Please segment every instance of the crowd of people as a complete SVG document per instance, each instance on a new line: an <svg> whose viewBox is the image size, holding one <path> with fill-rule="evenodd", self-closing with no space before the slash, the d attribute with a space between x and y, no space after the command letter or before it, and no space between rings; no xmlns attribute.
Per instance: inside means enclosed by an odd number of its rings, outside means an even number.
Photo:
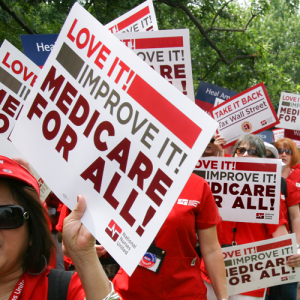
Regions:
<svg viewBox="0 0 300 300"><path fill-rule="evenodd" d="M96 241L80 221L86 206L84 197L79 195L77 207L72 212L51 193L44 207L39 198L39 185L24 161L13 160L0 155L0 300L59 299L152 300L166 299L173 300L221 300L225 299L236 300L280 299L289 300L297 300L297 282L251 291L237 295L227 296L225 267L221 248L230 245L238 245L260 241L285 235L292 231L296 234L297 244L300 245L300 159L298 149L292 140L284 138L277 141L274 145L266 143L256 135L249 134L239 138L231 152L232 157L239 157L281 159L283 164L282 170L279 224L270 224L222 221L209 186L205 180L195 174L191 175L167 218L147 251L151 253L163 253L159 267L154 271L138 266L130 277L122 268L109 275L110 268L103 268L99 259L106 251L101 245L96 245ZM231 156L222 147L227 141L219 135L215 135L210 141L202 156ZM288 258L286 265L291 268L300 267L300 254L296 253ZM193 205L182 205L180 199L193 199ZM61 244L64 252L64 260L62 255ZM196 251L199 244L200 251Z"/></svg>

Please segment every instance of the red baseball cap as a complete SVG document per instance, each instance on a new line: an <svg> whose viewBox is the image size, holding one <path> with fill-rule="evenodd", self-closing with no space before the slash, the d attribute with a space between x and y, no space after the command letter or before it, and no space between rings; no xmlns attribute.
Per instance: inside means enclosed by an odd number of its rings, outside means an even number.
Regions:
<svg viewBox="0 0 300 300"><path fill-rule="evenodd" d="M37 191L38 195L40 195L40 192L39 185L35 177L24 167L15 161L8 158L0 155L0 178L3 177L15 179L25 182L31 186Z"/></svg>

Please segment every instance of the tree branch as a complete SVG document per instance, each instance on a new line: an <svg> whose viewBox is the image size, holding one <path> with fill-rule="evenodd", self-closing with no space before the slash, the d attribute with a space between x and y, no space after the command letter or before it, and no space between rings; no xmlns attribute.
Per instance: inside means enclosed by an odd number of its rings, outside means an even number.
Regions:
<svg viewBox="0 0 300 300"><path fill-rule="evenodd" d="M257 53L252 54L248 55L239 55L235 57L230 60L227 59L222 51L210 37L202 25L199 21L193 14L187 6L181 2L176 2L165 0L161 0L160 2L164 3L169 6L177 8L179 8L185 12L190 19L195 25L211 47L216 51L220 58L222 62L223 62L227 65L231 65L234 61L239 60L248 59L252 59L257 56ZM245 26L246 29L250 22L255 16L256 15L252 15L250 19L248 21Z"/></svg>
<svg viewBox="0 0 300 300"><path fill-rule="evenodd" d="M250 23L256 16L255 14L252 14L248 21L247 22L244 28L242 29L237 29L223 28L219 28L211 26L204 31L207 33L208 33L212 31L234 32L245 32Z"/></svg>
<svg viewBox="0 0 300 300"><path fill-rule="evenodd" d="M5 11L9 13L13 18L27 33L32 34L36 34L36 32L34 31L21 20L15 13L11 10L10 9L4 2L5 1L0 0L0 7Z"/></svg>
<svg viewBox="0 0 300 300"><path fill-rule="evenodd" d="M234 0L230 0L224 4L219 10L216 14L212 22L210 27L213 27L213 23L214 24L216 20L219 15L229 3L233 1Z"/></svg>

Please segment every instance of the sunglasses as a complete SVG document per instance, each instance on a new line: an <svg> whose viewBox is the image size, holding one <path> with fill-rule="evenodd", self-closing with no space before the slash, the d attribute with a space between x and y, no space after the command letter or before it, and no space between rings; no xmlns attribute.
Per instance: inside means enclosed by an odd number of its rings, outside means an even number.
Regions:
<svg viewBox="0 0 300 300"><path fill-rule="evenodd" d="M215 142L215 138L211 138L210 143L214 143Z"/></svg>
<svg viewBox="0 0 300 300"><path fill-rule="evenodd" d="M288 154L292 155L293 153L291 149L285 149L279 148L277 149L279 154L283 154L285 152L287 154Z"/></svg>
<svg viewBox="0 0 300 300"><path fill-rule="evenodd" d="M25 212L24 208L20 206L16 205L4 205L0 206L0 229L12 229L21 227L24 224L24 220L28 220L29 216L28 212Z"/></svg>
<svg viewBox="0 0 300 300"><path fill-rule="evenodd" d="M257 150L253 149L247 149L243 147L240 147L236 149L236 153L239 154L245 154L243 153L248 152L248 155L253 156L258 156L258 154Z"/></svg>

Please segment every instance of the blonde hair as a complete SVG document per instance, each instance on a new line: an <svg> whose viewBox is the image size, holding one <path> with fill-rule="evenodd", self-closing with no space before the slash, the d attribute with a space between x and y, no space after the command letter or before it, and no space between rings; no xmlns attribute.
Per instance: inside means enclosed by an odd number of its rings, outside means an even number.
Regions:
<svg viewBox="0 0 300 300"><path fill-rule="evenodd" d="M276 149L280 148L287 149L291 149L293 153L292 155L290 168L291 167L299 163L300 157L296 144L290 139L288 138L281 138L274 143L274 145Z"/></svg>

